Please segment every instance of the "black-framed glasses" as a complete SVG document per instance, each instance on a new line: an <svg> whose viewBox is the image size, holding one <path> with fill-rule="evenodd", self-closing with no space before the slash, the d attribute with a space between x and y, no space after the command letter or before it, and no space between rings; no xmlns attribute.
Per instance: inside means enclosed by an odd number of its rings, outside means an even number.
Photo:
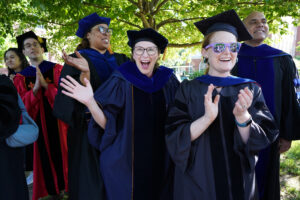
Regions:
<svg viewBox="0 0 300 200"><path fill-rule="evenodd" d="M205 47L206 51L208 48L212 48L215 53L221 53L225 51L225 50L227 46L232 53L236 53L240 50L241 44L242 43L236 42L233 43L214 43L210 44Z"/></svg>
<svg viewBox="0 0 300 200"><path fill-rule="evenodd" d="M113 31L112 29L103 27L104 26L99 26L98 28L100 32L100 33L105 34L105 33L111 35Z"/></svg>
<svg viewBox="0 0 300 200"><path fill-rule="evenodd" d="M158 52L158 48L156 47L150 47L146 48L140 47L135 47L134 50L134 54L138 55L139 56L143 55L145 50L149 56L153 56L157 54Z"/></svg>

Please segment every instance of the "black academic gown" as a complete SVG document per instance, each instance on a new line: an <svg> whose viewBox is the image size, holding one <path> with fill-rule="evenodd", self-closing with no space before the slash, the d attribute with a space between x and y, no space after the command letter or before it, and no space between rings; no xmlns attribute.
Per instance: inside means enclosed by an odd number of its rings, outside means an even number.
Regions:
<svg viewBox="0 0 300 200"><path fill-rule="evenodd" d="M166 148L164 138L165 133L164 128L167 110L173 103L175 93L179 83L176 77L169 68L159 67L156 71L152 79L147 77L139 72L135 64L131 62L126 62L117 70L112 75L95 93L95 99L101 106L107 119L105 130L95 123L94 119L91 120L88 133L89 139L92 145L101 151L100 158L100 169L104 182L108 200L172 200L173 166Z"/></svg>
<svg viewBox="0 0 300 200"><path fill-rule="evenodd" d="M239 63L232 69L232 74L242 77L252 79L256 81L261 85L263 94L267 105L273 116L280 131L279 138L283 138L287 140L295 140L300 139L300 85L299 78L295 64L290 55L282 51L263 44L257 47L252 47L243 43L238 55ZM260 152L256 172L260 195L261 199L268 200L279 200L280 198L279 165L280 155L279 156L278 139L268 148Z"/></svg>
<svg viewBox="0 0 300 200"><path fill-rule="evenodd" d="M176 166L175 171L174 200L252 200L256 199L254 170L258 151L269 145L276 137L278 133L271 114L265 105L261 90L255 83L242 83L237 85L225 86L220 93L219 111L217 117L211 125L195 140L191 142L191 136L190 129L191 123L205 114L204 103L204 96L207 90L209 84L201 82L197 79L190 81L184 81L178 90L175 97L175 105L169 112L166 128L167 134L166 141L169 152ZM250 129L250 136L246 144L243 143L232 112L240 89L247 87L252 91L254 96L252 105L248 110L253 119ZM213 90L213 99L216 95L217 91Z"/></svg>
<svg viewBox="0 0 300 200"><path fill-rule="evenodd" d="M0 137L0 156L1 160L0 167L0 199L11 200L27 200L29 199L27 186L25 178L23 165L24 163L24 148L12 148L6 145L5 139L11 135L17 130L19 123L21 114L20 109L18 105L18 99L17 92L13 84L7 76L0 75Z"/></svg>
<svg viewBox="0 0 300 200"><path fill-rule="evenodd" d="M105 199L105 195L103 183L101 175L99 172L99 162L98 160L99 152L90 145L88 141L87 134L88 125L87 123L90 117L87 109L84 105L69 97L61 93L62 88L59 86L57 97L56 95L54 106L54 114L60 119L69 125L68 130L68 151L69 171L68 175L69 185L69 197L73 200L101 200ZM89 49L93 57L93 59L89 57L89 55L82 52L80 53L88 60L90 71L90 83L95 91L106 79L100 77L99 72L101 72L101 67L110 68L110 64L108 58L112 59L114 55L117 66L129 59L124 55L115 53L112 55L108 55L108 51L106 57L102 55L98 55L94 50ZM65 64L61 73L61 77L71 76L80 82L80 71L71 66ZM105 70L106 74L109 71ZM105 76L108 78L109 74Z"/></svg>

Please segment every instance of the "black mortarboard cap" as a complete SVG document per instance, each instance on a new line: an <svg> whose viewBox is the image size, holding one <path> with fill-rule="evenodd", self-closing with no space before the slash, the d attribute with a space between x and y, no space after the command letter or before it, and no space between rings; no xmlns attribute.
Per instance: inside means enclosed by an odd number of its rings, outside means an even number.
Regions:
<svg viewBox="0 0 300 200"><path fill-rule="evenodd" d="M250 40L253 38L252 37L235 11L235 10L232 9L221 13L216 15L194 23L195 25L205 36L210 33L217 31L226 31L231 33L235 35L236 36L238 41Z"/></svg>
<svg viewBox="0 0 300 200"><path fill-rule="evenodd" d="M149 41L154 43L163 54L164 52L164 51L168 44L168 40L162 35L153 29L151 28L148 28L137 31L135 30L131 30L127 31L128 39L128 45L132 48L134 47L137 42L144 41Z"/></svg>
<svg viewBox="0 0 300 200"><path fill-rule="evenodd" d="M109 27L110 21L112 19L104 17L100 17L97 13L93 13L89 15L80 20L78 23L79 26L78 27L76 34L78 37L83 38L86 33L94 26L98 24L107 24Z"/></svg>
<svg viewBox="0 0 300 200"><path fill-rule="evenodd" d="M32 38L37 40L44 49L44 52L47 52L46 41L46 39L44 38L42 38L36 35L33 31L28 31L30 32L27 32L23 34L16 37L18 45L18 49L22 52L22 51L24 48L24 41L29 38Z"/></svg>

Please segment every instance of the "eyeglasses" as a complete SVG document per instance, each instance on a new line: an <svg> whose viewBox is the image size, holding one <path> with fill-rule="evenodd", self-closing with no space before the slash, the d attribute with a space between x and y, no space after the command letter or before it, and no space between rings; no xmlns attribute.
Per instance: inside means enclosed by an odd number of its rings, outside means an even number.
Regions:
<svg viewBox="0 0 300 200"><path fill-rule="evenodd" d="M112 34L113 30L109 28L106 28L102 26L97 27L99 28L100 33L105 34L106 33L110 35Z"/></svg>
<svg viewBox="0 0 300 200"><path fill-rule="evenodd" d="M140 47L135 47L134 50L134 54L138 55L139 56L143 55L145 50L146 50L146 51L149 56L153 56L157 54L158 50L157 47L150 47L146 48Z"/></svg>
<svg viewBox="0 0 300 200"><path fill-rule="evenodd" d="M225 50L227 46L231 52L234 53L238 52L240 50L241 44L237 42L233 43L214 43L210 44L205 47L206 50L211 47L212 47L213 51L216 53L221 53L225 51Z"/></svg>
<svg viewBox="0 0 300 200"><path fill-rule="evenodd" d="M34 42L31 44L32 43L27 43L24 45L24 49L28 49L32 47L33 46L35 48L39 46L39 43L38 42Z"/></svg>

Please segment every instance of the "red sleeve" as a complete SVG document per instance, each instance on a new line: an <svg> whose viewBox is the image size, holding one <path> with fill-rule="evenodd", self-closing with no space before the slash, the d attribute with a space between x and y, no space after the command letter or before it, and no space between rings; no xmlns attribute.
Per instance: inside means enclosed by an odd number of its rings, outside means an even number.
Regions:
<svg viewBox="0 0 300 200"><path fill-rule="evenodd" d="M39 110L39 107L40 101L42 97L42 93L41 89L40 89L35 96L33 93L33 89L27 90L26 86L25 85L25 77L19 74L17 74L14 78L14 84L19 94L20 95L29 115L34 119L36 119L37 114Z"/></svg>
<svg viewBox="0 0 300 200"><path fill-rule="evenodd" d="M45 92L44 94L47 98L50 105L53 110L54 100L57 93L57 91L60 75L61 71L63 66L58 64L56 64L53 69L53 83L48 84L48 88Z"/></svg>

